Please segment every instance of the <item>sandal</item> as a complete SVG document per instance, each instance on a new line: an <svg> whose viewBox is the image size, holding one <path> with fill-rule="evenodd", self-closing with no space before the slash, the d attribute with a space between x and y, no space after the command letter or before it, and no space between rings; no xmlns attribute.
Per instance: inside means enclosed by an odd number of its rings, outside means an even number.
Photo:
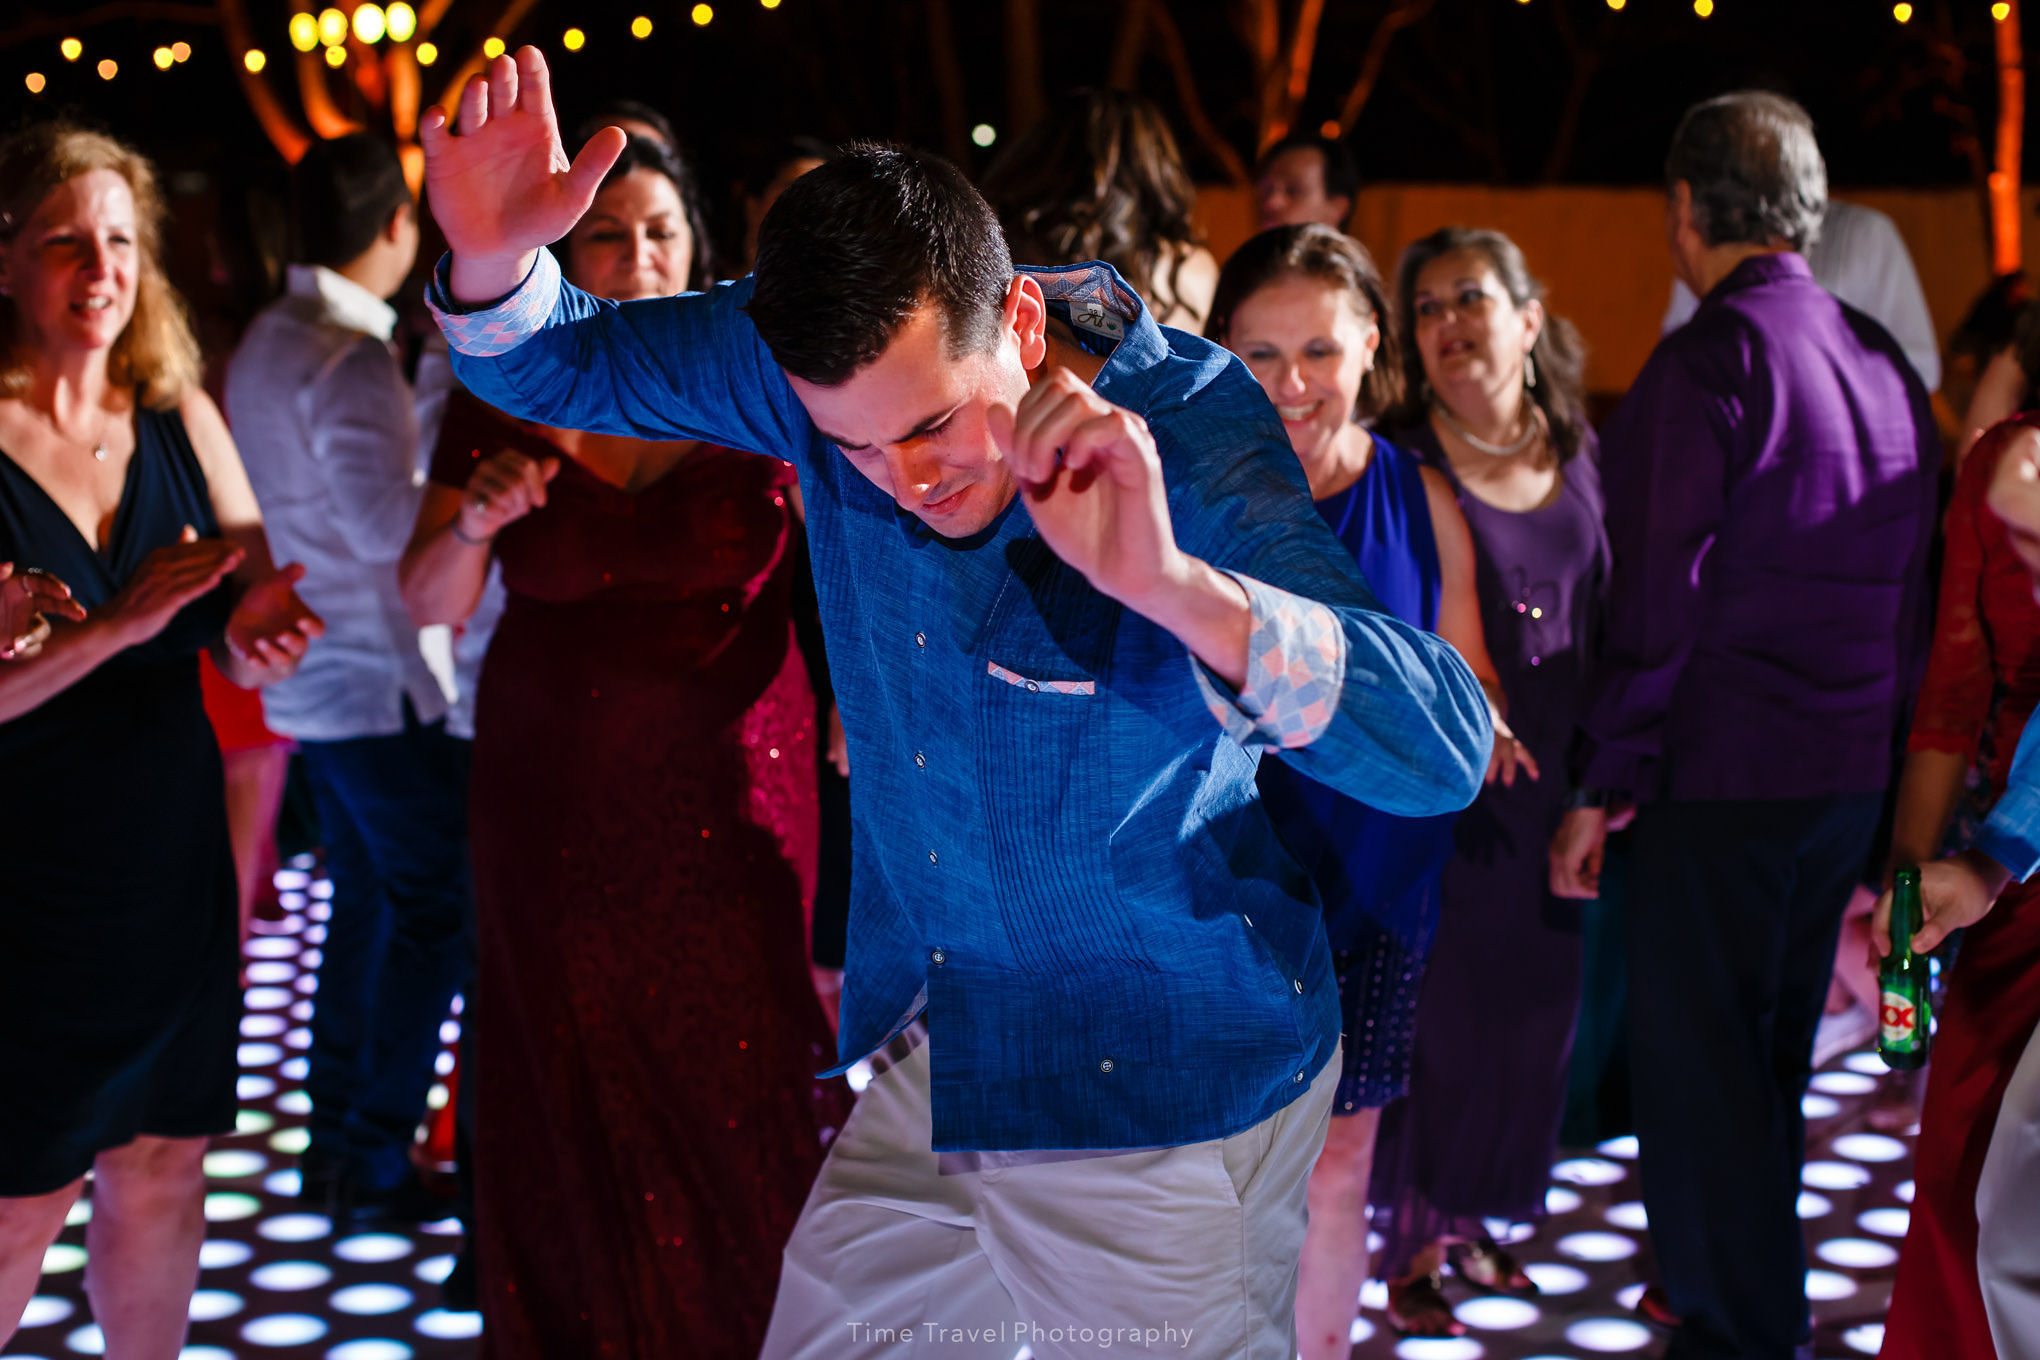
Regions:
<svg viewBox="0 0 2040 1360"><path fill-rule="evenodd" d="M1449 1259L1456 1275L1474 1288L1485 1293L1532 1297L1541 1293L1539 1286L1527 1274L1514 1256L1489 1238L1483 1237L1474 1242L1458 1244L1450 1248Z"/></svg>
<svg viewBox="0 0 2040 1360"><path fill-rule="evenodd" d="M1452 1306L1442 1291L1442 1275L1435 1272L1388 1283L1387 1320L1404 1337L1447 1338L1463 1336L1467 1329L1454 1316Z"/></svg>

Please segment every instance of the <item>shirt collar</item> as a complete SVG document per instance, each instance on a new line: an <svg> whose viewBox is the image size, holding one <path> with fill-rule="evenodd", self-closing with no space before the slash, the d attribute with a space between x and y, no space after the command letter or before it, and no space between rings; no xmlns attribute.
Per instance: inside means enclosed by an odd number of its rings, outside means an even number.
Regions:
<svg viewBox="0 0 2040 1360"><path fill-rule="evenodd" d="M398 320L397 313L388 303L354 281L325 266L292 264L288 271L288 291L292 296L315 296L322 304L328 318L337 325L371 335L385 342L391 341Z"/></svg>
<svg viewBox="0 0 2040 1360"><path fill-rule="evenodd" d="M1162 360L1168 352L1167 343L1140 297L1109 263L1096 261L1060 267L1021 266L1017 271L1035 279L1049 304L1066 304L1069 324L1087 344L1110 351L1093 388L1119 405L1129 404L1113 397L1114 389Z"/></svg>
<svg viewBox="0 0 2040 1360"><path fill-rule="evenodd" d="M1803 256L1793 250L1751 256L1740 263L1714 287L1708 297L1718 297L1745 289L1793 279L1813 279L1811 268Z"/></svg>

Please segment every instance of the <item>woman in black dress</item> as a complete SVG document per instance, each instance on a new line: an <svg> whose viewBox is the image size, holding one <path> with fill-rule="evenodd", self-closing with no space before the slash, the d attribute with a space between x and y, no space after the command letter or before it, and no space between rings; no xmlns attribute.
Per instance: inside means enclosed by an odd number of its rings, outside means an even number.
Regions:
<svg viewBox="0 0 2040 1360"><path fill-rule="evenodd" d="M293 592L299 569L272 570L254 500L222 418L197 385L197 349L156 257L161 204L147 162L110 138L54 123L16 135L0 151L0 562L66 581L86 618L58 623L39 648L0 666L0 768L34 794L0 823L0 1230L0 1346L13 1331L88 1169L95 1174L86 1286L110 1356L175 1356L181 1345L204 1232L202 1158L208 1136L234 1127L238 1012L236 898L219 752L203 710L196 653L208 647L227 678L247 688L287 676L322 627Z"/></svg>

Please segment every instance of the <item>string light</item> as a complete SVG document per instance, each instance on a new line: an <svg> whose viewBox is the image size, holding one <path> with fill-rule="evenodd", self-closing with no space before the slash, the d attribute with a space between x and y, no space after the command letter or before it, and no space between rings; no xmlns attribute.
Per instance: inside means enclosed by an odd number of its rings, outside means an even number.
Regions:
<svg viewBox="0 0 2040 1360"><path fill-rule="evenodd" d="M1700 18L1704 19L1710 17L1714 10L1713 0L1694 0L1694 12Z"/></svg>
<svg viewBox="0 0 2040 1360"><path fill-rule="evenodd" d="M83 43L75 37L69 37L62 40L60 44L60 52L65 60L73 62L78 61L83 51Z"/></svg>
<svg viewBox="0 0 2040 1360"><path fill-rule="evenodd" d="M1991 6L1991 13L1994 21L2003 22L2009 18L2011 11L2011 5L2004 0L2000 0Z"/></svg>
<svg viewBox="0 0 2040 1360"><path fill-rule="evenodd" d="M39 72L31 72L26 75L25 80L26 87L31 94L40 94L46 86L46 80L43 74Z"/></svg>
<svg viewBox="0 0 2040 1360"><path fill-rule="evenodd" d="M318 35L321 43L330 48L340 45L345 41L349 27L347 16L341 11L335 8L329 8L321 12L318 19Z"/></svg>
<svg viewBox="0 0 2040 1360"><path fill-rule="evenodd" d="M1329 140L1337 140L1341 134L1340 123L1336 120L1328 120L1321 125L1320 135Z"/></svg>
<svg viewBox="0 0 2040 1360"><path fill-rule="evenodd" d="M1613 11L1620 11L1626 7L1627 0L1606 0L1609 9Z"/></svg>
<svg viewBox="0 0 2040 1360"><path fill-rule="evenodd" d="M493 60L502 55L506 49L505 43L498 37L491 36L483 43L483 52L486 59Z"/></svg>
<svg viewBox="0 0 2040 1360"><path fill-rule="evenodd" d="M1892 12L1895 20L1902 25L1909 22L1913 15L1914 9L1913 5L1902 1L1895 5Z"/></svg>
<svg viewBox="0 0 2040 1360"><path fill-rule="evenodd" d="M371 45L380 41L386 30L385 14L378 4L364 3L355 10L352 21L353 34L358 41Z"/></svg>
<svg viewBox="0 0 2040 1360"><path fill-rule="evenodd" d="M782 0L760 0L761 7L767 10L776 10L779 6Z"/></svg>
<svg viewBox="0 0 2040 1360"><path fill-rule="evenodd" d="M243 62L245 69L252 74L258 74L263 71L266 66L266 55L262 50L251 48L244 53Z"/></svg>
<svg viewBox="0 0 2040 1360"><path fill-rule="evenodd" d="M402 43L408 41L416 34L417 16L412 6L402 0L397 0L386 7L384 13L387 35L394 42Z"/></svg>
<svg viewBox="0 0 2040 1360"><path fill-rule="evenodd" d="M580 28L568 28L562 36L562 44L568 52L576 52L582 49L585 43L585 34Z"/></svg>
<svg viewBox="0 0 2040 1360"><path fill-rule="evenodd" d="M416 50L415 56L419 64L425 66L431 66L436 62L438 51L436 45L428 41L420 44Z"/></svg>
<svg viewBox="0 0 2040 1360"><path fill-rule="evenodd" d="M319 23L310 13L300 12L293 16L289 25L289 35L293 47L300 52L310 52L319 44Z"/></svg>
<svg viewBox="0 0 2040 1360"><path fill-rule="evenodd" d="M157 47L152 54L152 60L157 69L167 71L174 63L174 57L168 47Z"/></svg>
<svg viewBox="0 0 2040 1360"><path fill-rule="evenodd" d="M191 49L188 43L179 40L171 46L172 59L179 64L188 60L191 54Z"/></svg>
<svg viewBox="0 0 2040 1360"><path fill-rule="evenodd" d="M995 128L989 124L981 123L973 127L971 134L971 139L974 144L982 148L989 147L995 142L997 134Z"/></svg>
<svg viewBox="0 0 2040 1360"><path fill-rule="evenodd" d="M635 38L642 39L649 37L653 29L652 21L646 16L640 15L631 20L630 31Z"/></svg>
<svg viewBox="0 0 2040 1360"><path fill-rule="evenodd" d="M110 81L117 75L118 65L113 59L108 58L100 60L97 64L97 72L103 80Z"/></svg>
<svg viewBox="0 0 2040 1360"><path fill-rule="evenodd" d="M714 14L712 7L706 3L696 3L689 14L692 21L696 26L706 26L712 21Z"/></svg>
<svg viewBox="0 0 2040 1360"><path fill-rule="evenodd" d="M337 69L346 62L346 52L344 47L338 46L330 46L325 49L324 59L329 68Z"/></svg>

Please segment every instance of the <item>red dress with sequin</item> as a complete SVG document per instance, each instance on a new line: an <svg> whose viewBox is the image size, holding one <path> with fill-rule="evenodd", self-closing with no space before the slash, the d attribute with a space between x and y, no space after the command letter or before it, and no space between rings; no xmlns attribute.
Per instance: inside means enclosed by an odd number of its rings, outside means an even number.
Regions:
<svg viewBox="0 0 2040 1360"><path fill-rule="evenodd" d="M1915 1196L1885 1325L1883 1360L1991 1360L1995 1353L1978 1281L1976 1197L1981 1168L2007 1085L2040 1015L2040 882L2010 886L1989 916L1966 932L1947 984L1933 1052L1915 1155ZM2040 697L2040 614L2029 573L2013 554L2004 525L1984 505L1991 476L2012 435L2021 427L2040 427L2040 413L2001 424L1979 441L1961 469L1945 522L1946 544L1933 646L1908 749L1949 751L1975 761L1986 725L1994 739L1987 791L2000 794L2013 754Z"/></svg>
<svg viewBox="0 0 2040 1360"><path fill-rule="evenodd" d="M564 457L546 506L504 530L496 541L509 598L479 680L471 811L480 957L474 1028L476 1227L486 1358L755 1357L771 1311L782 1249L850 1097L843 1083L812 1078L833 1062L833 1043L813 990L803 944L803 902L812 898L817 836L815 706L789 615L794 478L787 464L750 454L704 447L633 495ZM460 488L475 458L505 447L558 456L542 436L457 393L432 467L435 482Z"/></svg>

